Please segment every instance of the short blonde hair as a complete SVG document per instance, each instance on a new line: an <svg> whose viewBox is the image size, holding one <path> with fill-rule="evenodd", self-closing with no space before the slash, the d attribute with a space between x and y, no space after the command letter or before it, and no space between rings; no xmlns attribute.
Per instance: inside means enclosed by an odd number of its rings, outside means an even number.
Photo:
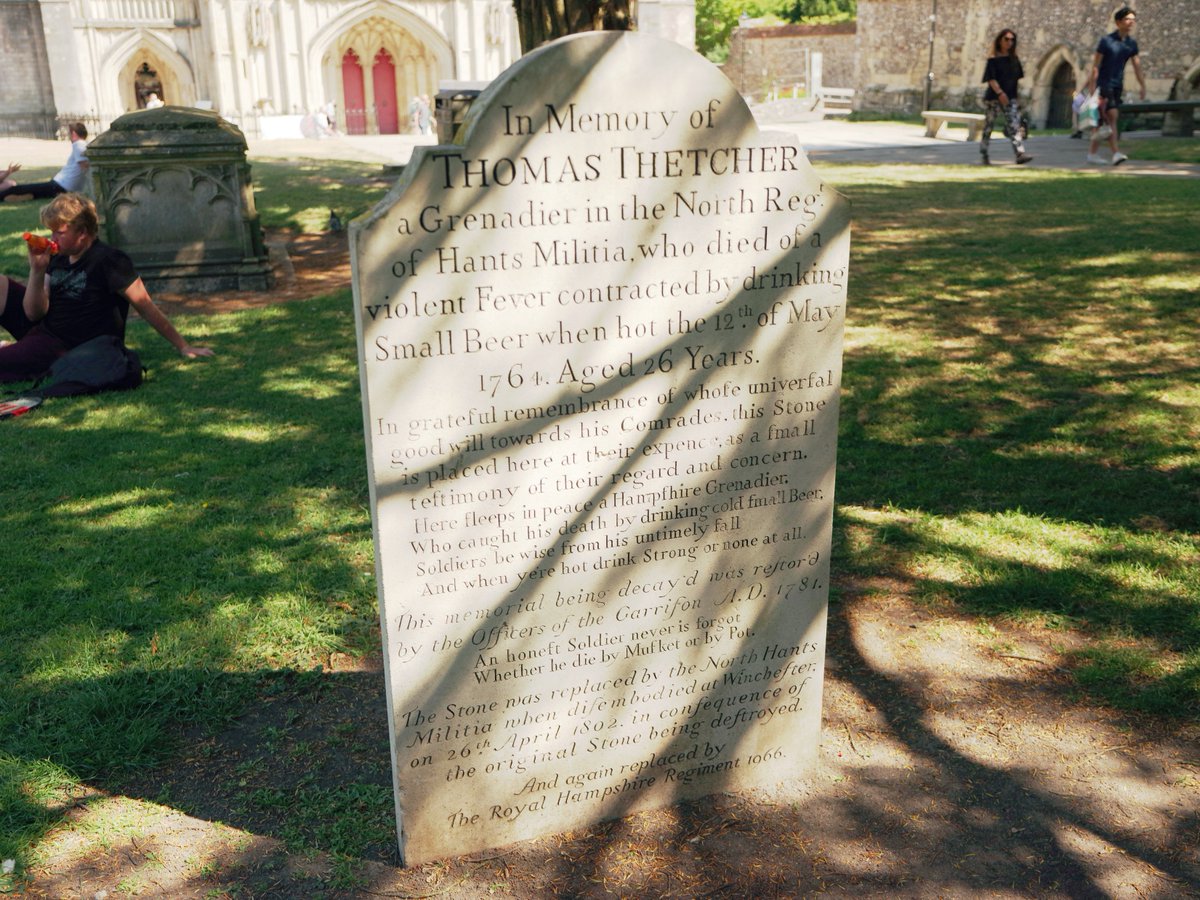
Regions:
<svg viewBox="0 0 1200 900"><path fill-rule="evenodd" d="M80 228L86 233L94 237L98 234L98 216L94 203L84 195L72 191L57 196L41 210L40 219L43 225L53 230L62 225L74 226Z"/></svg>

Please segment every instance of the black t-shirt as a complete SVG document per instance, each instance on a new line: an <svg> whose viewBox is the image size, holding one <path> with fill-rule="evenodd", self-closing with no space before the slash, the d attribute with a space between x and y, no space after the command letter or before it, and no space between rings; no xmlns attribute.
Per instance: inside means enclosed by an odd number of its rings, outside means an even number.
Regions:
<svg viewBox="0 0 1200 900"><path fill-rule="evenodd" d="M124 252L96 240L74 264L63 254L53 257L47 270L49 281L49 309L41 325L71 348L102 334L111 334L123 340L129 302L123 293L138 277L131 260Z"/></svg>
<svg viewBox="0 0 1200 900"><path fill-rule="evenodd" d="M1123 76L1125 67L1128 60L1139 54L1138 42L1130 36L1122 38L1117 30L1102 37L1095 51L1101 55L1097 81L1097 85L1102 88L1118 89L1123 88Z"/></svg>
<svg viewBox="0 0 1200 900"><path fill-rule="evenodd" d="M988 59L982 81L986 83L995 80L1000 86L1007 97L1011 100L1017 96L1018 81L1023 77L1023 69L1019 60L1011 56L995 56ZM999 95L989 86L985 94L985 100L997 100Z"/></svg>

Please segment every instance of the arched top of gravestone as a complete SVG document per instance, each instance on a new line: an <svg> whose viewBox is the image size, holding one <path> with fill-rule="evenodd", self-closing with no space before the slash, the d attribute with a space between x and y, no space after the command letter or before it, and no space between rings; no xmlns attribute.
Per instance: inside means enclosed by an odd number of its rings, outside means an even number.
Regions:
<svg viewBox="0 0 1200 900"><path fill-rule="evenodd" d="M119 156L152 149L168 154L193 155L198 153L229 152L245 156L247 144L242 131L213 111L177 106L164 106L159 108L128 113L114 120L107 130L93 140L89 145L89 156L99 150L102 157L107 154Z"/></svg>
<svg viewBox="0 0 1200 900"><path fill-rule="evenodd" d="M696 146L718 140L746 143L758 128L747 105L734 86L717 67L694 52L674 42L637 32L604 31L576 34L547 43L518 60L482 92L470 108L455 142L469 147L477 139L495 144L497 136L492 128L480 135L479 123L501 121L512 126L510 135L518 149L524 142L542 135L553 135L557 141L576 139L583 143L627 133L633 143L648 139L676 147L681 139ZM520 133L518 115L530 116L531 135Z"/></svg>
<svg viewBox="0 0 1200 900"><path fill-rule="evenodd" d="M746 170L725 154L732 148L788 146L787 171L813 173L793 133L760 131L743 97L717 67L696 53L673 42L637 32L587 32L552 41L519 59L474 99L452 143L417 146L398 181L381 203L351 226L351 246L377 224L411 187L450 187L451 157L461 157L470 172L515 161L524 168L521 177L554 165L556 185L567 189L569 175L582 185L609 179L617 168L617 181L640 178L660 162L666 173L720 169L734 178ZM498 180L489 176L464 178L465 195L478 195ZM709 148L718 148L721 166L707 166Z"/></svg>

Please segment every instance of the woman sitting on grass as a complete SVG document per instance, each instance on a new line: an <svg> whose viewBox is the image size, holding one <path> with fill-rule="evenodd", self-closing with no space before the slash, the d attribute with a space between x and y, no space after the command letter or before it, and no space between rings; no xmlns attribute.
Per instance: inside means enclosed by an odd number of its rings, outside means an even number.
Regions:
<svg viewBox="0 0 1200 900"><path fill-rule="evenodd" d="M130 303L152 327L187 359L213 355L211 349L190 345L154 303L127 254L98 240L98 216L93 202L78 193L57 195L41 212L41 222L50 229L59 249L56 255L49 249L29 252L30 271L28 285L0 276L0 322L16 341L0 348L0 382L29 381L42 375L54 361L82 343L105 334L124 340L126 320Z"/></svg>

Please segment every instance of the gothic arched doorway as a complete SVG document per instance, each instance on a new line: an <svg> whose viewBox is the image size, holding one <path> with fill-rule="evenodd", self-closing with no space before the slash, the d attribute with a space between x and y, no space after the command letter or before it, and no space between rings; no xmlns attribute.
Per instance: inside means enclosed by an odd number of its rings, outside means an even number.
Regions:
<svg viewBox="0 0 1200 900"><path fill-rule="evenodd" d="M1065 61L1057 67L1052 78L1046 122L1047 128L1071 128L1073 124L1072 113L1072 101L1075 91L1075 77L1073 68Z"/></svg>
<svg viewBox="0 0 1200 900"><path fill-rule="evenodd" d="M425 26L414 21L414 29L407 28L388 15L371 15L354 23L334 39L323 52L322 61L327 96L342 97L346 119L345 132L352 134L395 134L409 130L408 108L411 100L418 95L432 96L437 93L439 78L453 71L448 46L437 42L437 35L426 33ZM353 65L347 62L352 53Z"/></svg>

